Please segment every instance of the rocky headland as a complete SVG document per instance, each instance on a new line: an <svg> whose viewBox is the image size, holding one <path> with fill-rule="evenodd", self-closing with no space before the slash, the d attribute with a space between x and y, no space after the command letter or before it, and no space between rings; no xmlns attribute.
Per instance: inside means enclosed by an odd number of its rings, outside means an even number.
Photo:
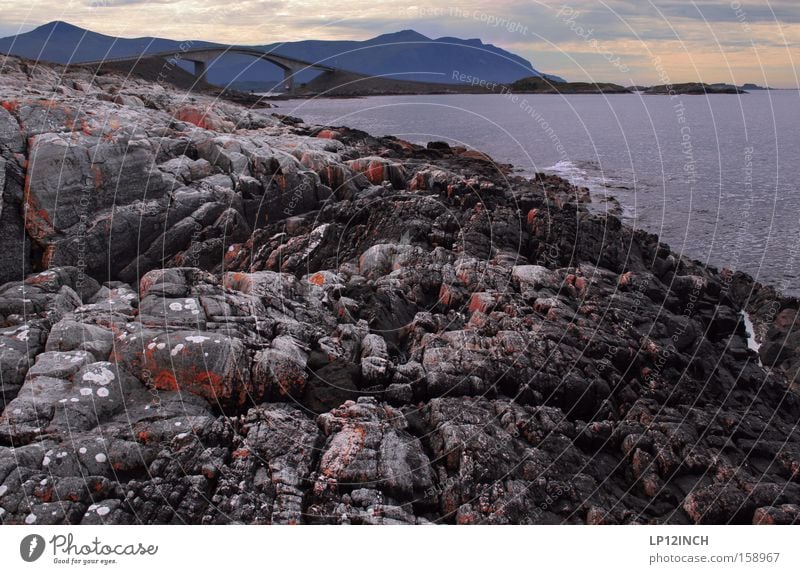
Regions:
<svg viewBox="0 0 800 574"><path fill-rule="evenodd" d="M800 361L796 303L738 273L715 270L676 255L656 237L585 209L583 191L556 177L521 178L481 153L434 142L425 147L344 128L322 127L143 80L2 58L0 73L0 274L0 522L5 524L322 523L330 524L789 523L800 521L800 398L793 390ZM760 350L750 349L743 312L752 316Z"/></svg>
<svg viewBox="0 0 800 574"><path fill-rule="evenodd" d="M730 85L710 85L705 83L693 82L689 83L658 85L647 88L643 91L645 95L698 95L721 94L744 94L748 93L744 89Z"/></svg>

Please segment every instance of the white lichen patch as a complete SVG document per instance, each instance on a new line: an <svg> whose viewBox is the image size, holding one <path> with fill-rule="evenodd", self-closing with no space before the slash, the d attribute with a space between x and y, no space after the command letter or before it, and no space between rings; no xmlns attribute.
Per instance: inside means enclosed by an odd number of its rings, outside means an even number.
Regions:
<svg viewBox="0 0 800 574"><path fill-rule="evenodd" d="M115 375L112 371L105 367L101 366L83 374L83 380L93 382L98 385L104 386L109 384L115 379Z"/></svg>
<svg viewBox="0 0 800 574"><path fill-rule="evenodd" d="M98 504L93 504L88 507L87 512L94 512L100 516L104 516L110 513L111 509L107 506L102 505Z"/></svg>
<svg viewBox="0 0 800 574"><path fill-rule="evenodd" d="M194 315L196 315L200 313L198 306L197 301L193 299L184 299L184 302L182 303L176 301L169 304L169 309L176 312L187 311Z"/></svg>
<svg viewBox="0 0 800 574"><path fill-rule="evenodd" d="M179 353L184 349L184 345L182 343L178 343L171 351L171 356L175 356Z"/></svg>
<svg viewBox="0 0 800 574"><path fill-rule="evenodd" d="M206 341L210 340L210 337L196 335L193 335L185 337L185 340L194 343L200 344Z"/></svg>
<svg viewBox="0 0 800 574"><path fill-rule="evenodd" d="M103 453L100 453L96 454L94 458L95 458L96 462L101 463L105 463L107 460L107 456Z"/></svg>

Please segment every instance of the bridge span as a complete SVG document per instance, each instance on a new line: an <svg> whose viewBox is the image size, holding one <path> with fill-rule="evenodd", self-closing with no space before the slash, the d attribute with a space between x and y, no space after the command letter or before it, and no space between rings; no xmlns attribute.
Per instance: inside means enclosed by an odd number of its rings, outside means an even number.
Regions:
<svg viewBox="0 0 800 574"><path fill-rule="evenodd" d="M150 58L163 58L169 61L176 60L188 61L194 63L194 76L199 80L203 80L209 63L221 56L231 54L242 54L270 62L283 70L284 78L284 87L288 93L293 92L295 79L298 73L310 69L330 73L337 71L336 68L317 63L313 63L269 52L265 52L251 47L230 45L232 46L206 47L184 50L175 50L164 52L150 53L85 62L80 62L81 65L101 65L106 63L135 62Z"/></svg>

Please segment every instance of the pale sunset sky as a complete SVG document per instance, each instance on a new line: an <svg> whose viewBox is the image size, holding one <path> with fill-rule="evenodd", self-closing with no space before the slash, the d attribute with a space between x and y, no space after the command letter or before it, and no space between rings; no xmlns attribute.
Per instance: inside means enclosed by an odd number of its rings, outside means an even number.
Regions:
<svg viewBox="0 0 800 574"><path fill-rule="evenodd" d="M448 36L481 39L528 58L539 71L556 74L572 81L611 81L625 85L693 81L766 84L777 87L799 87L797 65L800 60L800 3L796 0L568 0L475 0L449 3L393 0L51 0L0 0L0 36L14 35L53 20L61 20L105 34L124 37L153 36L244 44L261 44L308 39L364 39L409 28L433 38Z"/></svg>

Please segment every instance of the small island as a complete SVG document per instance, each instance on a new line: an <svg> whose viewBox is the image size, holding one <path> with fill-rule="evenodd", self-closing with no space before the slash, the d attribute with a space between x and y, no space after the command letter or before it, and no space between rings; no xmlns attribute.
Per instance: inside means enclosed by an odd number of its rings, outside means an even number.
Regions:
<svg viewBox="0 0 800 574"><path fill-rule="evenodd" d="M695 95L718 94L743 94L748 92L738 87L729 85L713 85L697 82L689 82L689 83L658 85L645 89L643 93L649 95Z"/></svg>
<svg viewBox="0 0 800 574"><path fill-rule="evenodd" d="M567 94L607 94L632 93L629 89L613 83L603 82L557 82L551 81L544 77L537 76L533 76L516 81L508 87L511 92L522 93Z"/></svg>

